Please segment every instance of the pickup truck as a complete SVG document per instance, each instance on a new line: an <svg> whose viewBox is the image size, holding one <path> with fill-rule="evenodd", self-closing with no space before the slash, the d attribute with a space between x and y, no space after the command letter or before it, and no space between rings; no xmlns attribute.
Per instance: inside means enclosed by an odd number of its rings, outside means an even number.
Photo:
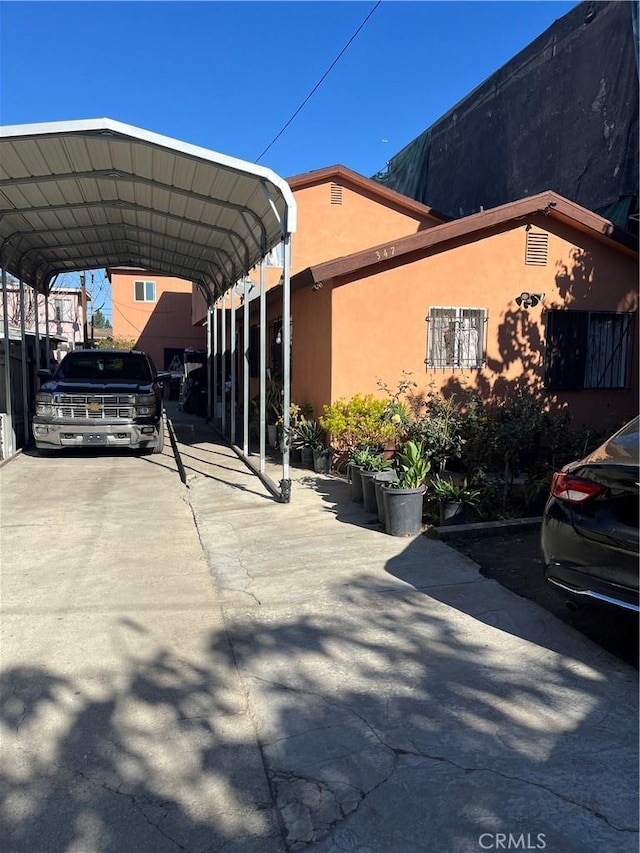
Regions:
<svg viewBox="0 0 640 853"><path fill-rule="evenodd" d="M33 431L37 451L43 456L54 450L67 447L84 447L125 448L161 454L164 445L163 382L169 380L171 374L157 371L148 353L132 350L76 350L66 355L55 371L39 370L38 375L43 381L35 400Z"/></svg>

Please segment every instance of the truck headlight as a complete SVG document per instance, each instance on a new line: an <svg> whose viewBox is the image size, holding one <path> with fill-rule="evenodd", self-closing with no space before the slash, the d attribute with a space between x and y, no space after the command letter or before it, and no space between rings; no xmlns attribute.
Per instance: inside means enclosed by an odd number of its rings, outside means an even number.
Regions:
<svg viewBox="0 0 640 853"><path fill-rule="evenodd" d="M54 411L52 404L52 396L48 394L37 393L35 399L35 414L39 416L51 417L53 415Z"/></svg>
<svg viewBox="0 0 640 853"><path fill-rule="evenodd" d="M137 415L142 416L151 416L155 415L157 410L156 403L156 399L154 394L138 395L135 400Z"/></svg>

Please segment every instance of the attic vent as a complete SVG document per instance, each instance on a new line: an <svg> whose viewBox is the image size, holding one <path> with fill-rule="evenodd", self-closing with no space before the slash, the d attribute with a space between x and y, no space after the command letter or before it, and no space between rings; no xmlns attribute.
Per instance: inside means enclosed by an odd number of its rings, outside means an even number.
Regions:
<svg viewBox="0 0 640 853"><path fill-rule="evenodd" d="M330 188L330 203L333 205L342 205L342 198L343 190L342 186L335 183L331 183Z"/></svg>
<svg viewBox="0 0 640 853"><path fill-rule="evenodd" d="M546 266L548 258L548 233L540 232L526 231L526 243L525 264L530 265Z"/></svg>

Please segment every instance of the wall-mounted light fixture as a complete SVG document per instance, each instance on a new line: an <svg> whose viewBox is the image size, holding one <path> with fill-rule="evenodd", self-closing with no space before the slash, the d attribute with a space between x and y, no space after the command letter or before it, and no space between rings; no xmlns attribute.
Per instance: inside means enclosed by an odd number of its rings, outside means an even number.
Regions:
<svg viewBox="0 0 640 853"><path fill-rule="evenodd" d="M312 292L316 292L317 291L323 287L323 282L317 282L311 287Z"/></svg>
<svg viewBox="0 0 640 853"><path fill-rule="evenodd" d="M545 297L545 293L536 293L522 292L519 296L515 298L515 302L522 308L528 308L537 306Z"/></svg>

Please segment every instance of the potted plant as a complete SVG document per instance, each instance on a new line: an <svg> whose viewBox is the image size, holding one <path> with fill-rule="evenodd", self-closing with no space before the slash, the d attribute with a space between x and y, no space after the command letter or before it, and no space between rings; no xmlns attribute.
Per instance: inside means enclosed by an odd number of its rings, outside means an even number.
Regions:
<svg viewBox="0 0 640 853"><path fill-rule="evenodd" d="M349 480L351 488L351 497L353 501L363 503L363 486L361 474L362 470L369 470L375 458L378 454L371 446L358 446L349 452L348 461L348 468Z"/></svg>
<svg viewBox="0 0 640 853"><path fill-rule="evenodd" d="M283 451L288 441L290 452L290 462L297 465L302 463L301 445L297 439L299 427L304 423L306 423L313 411L312 407L307 404L299 404L292 401L290 405L289 429L285 432L284 425L284 416L280 417L277 422L278 434L278 444Z"/></svg>
<svg viewBox="0 0 640 853"><path fill-rule="evenodd" d="M386 458L383 452L380 452L372 454L360 471L360 475L362 482L363 507L366 512L374 514L378 512L375 493L375 483L379 475L384 472L389 471L392 467L393 463L391 459Z"/></svg>
<svg viewBox="0 0 640 853"><path fill-rule="evenodd" d="M466 506L476 506L480 495L480 490L470 488L466 478L458 484L451 479L436 475L432 480L432 488L439 505L440 526L446 526L464 523L466 519Z"/></svg>
<svg viewBox="0 0 640 853"><path fill-rule="evenodd" d="M305 419L298 422L291 435L291 446L295 449L301 451L301 462L304 468L314 468L313 452L325 448L325 435L324 431L316 419L307 420Z"/></svg>
<svg viewBox="0 0 640 853"><path fill-rule="evenodd" d="M383 490L388 484L397 480L398 476L395 468L391 467L388 469L377 472L373 480L376 505L377 512L379 520L386 530L386 519L384 507L384 495Z"/></svg>
<svg viewBox="0 0 640 853"><path fill-rule="evenodd" d="M424 482L431 467L423 444L408 440L398 458L398 480L382 486L384 504L385 526L387 534L398 536L415 536L420 532L422 524L423 500L426 489Z"/></svg>
<svg viewBox="0 0 640 853"><path fill-rule="evenodd" d="M278 380L272 379L267 386L265 392L266 419L267 421L267 439L270 447L275 448L277 440L278 421L283 418L283 389L282 385Z"/></svg>
<svg viewBox="0 0 640 853"><path fill-rule="evenodd" d="M331 463L334 453L334 449L330 446L324 444L313 449L313 468L316 473L329 474L331 469Z"/></svg>

